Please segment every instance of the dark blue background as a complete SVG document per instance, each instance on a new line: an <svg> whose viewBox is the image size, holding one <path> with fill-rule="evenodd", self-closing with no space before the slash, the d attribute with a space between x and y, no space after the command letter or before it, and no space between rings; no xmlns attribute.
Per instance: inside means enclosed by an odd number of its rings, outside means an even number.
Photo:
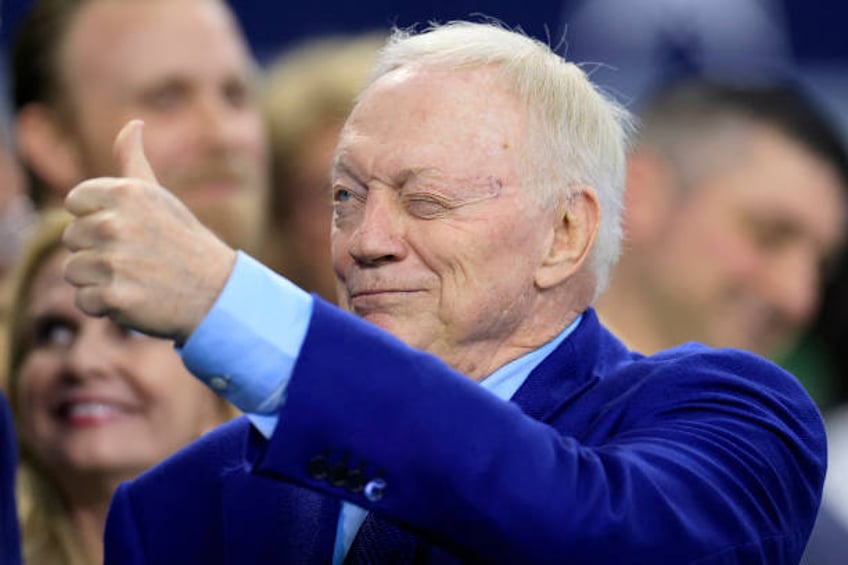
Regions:
<svg viewBox="0 0 848 565"><path fill-rule="evenodd" d="M569 60L605 63L607 68L598 69L593 79L628 105L658 80L657 74L698 70L686 68L703 56L704 34L712 34L721 24L700 25L699 37L679 39L674 32L691 21L665 22L673 41L640 47L651 58L644 69L626 59L633 46L616 48L617 30L632 28L632 21L645 19L645 5L668 7L716 6L720 0L671 0L624 0L625 10L600 15L604 29L597 33L588 26L580 26L573 14L586 5L598 7L604 0L490 0L483 2L468 0L432 0L413 2L382 0L318 0L296 3L273 0L228 0L242 24L251 47L260 62L267 63L283 49L311 36L335 33L349 33L445 21L484 15L500 20L510 27L517 27L566 51ZM848 138L848 3L841 0L772 0L783 12L783 27L789 49L790 72L808 87L824 103ZM15 24L29 5L30 0L0 0L0 53L6 47ZM746 61L746 52L732 52L724 55L729 66L738 68L741 60L744 74L753 71L759 63ZM720 4L735 13L737 5L766 0L725 0ZM567 21L572 26L563 39Z"/></svg>
<svg viewBox="0 0 848 565"><path fill-rule="evenodd" d="M550 36L555 44L561 36L564 22L570 10L578 4L578 0L489 0L484 2L465 0L436 0L409 2L382 0L316 0L298 3L275 0L230 0L244 27L255 53L263 61L278 50L295 41L313 34L360 31L397 25L402 27L431 20L446 21L481 13L500 19L512 27L521 26L527 33L544 39ZM845 30L848 19L848 3L837 0L782 0L796 57L801 61L832 61L848 63L848 37ZM0 15L4 19L0 37L5 44L9 31L28 5L28 0L0 0Z"/></svg>

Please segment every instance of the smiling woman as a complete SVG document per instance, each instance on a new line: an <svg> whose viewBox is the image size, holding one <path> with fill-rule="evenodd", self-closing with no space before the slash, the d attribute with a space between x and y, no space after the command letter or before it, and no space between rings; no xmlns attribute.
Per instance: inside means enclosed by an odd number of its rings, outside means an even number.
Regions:
<svg viewBox="0 0 848 565"><path fill-rule="evenodd" d="M128 480L233 415L232 409L187 372L170 342L126 330L107 319L88 317L75 307L73 289L63 278L63 266L68 253L61 247L61 238L69 217L62 211L47 213L16 272L10 322L9 391L21 446L19 493L25 557L29 563L95 564L102 561L102 532L111 496L120 482Z"/></svg>

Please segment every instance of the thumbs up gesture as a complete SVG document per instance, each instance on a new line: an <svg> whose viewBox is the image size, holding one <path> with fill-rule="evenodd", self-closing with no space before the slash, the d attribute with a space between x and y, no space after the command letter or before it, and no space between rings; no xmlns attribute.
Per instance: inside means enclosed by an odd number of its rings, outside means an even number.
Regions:
<svg viewBox="0 0 848 565"><path fill-rule="evenodd" d="M131 120L121 129L116 138L113 149L117 161L122 175L127 178L133 178L158 184L156 177L145 155L143 141L143 131L144 123L140 120Z"/></svg>
<svg viewBox="0 0 848 565"><path fill-rule="evenodd" d="M75 218L65 231L64 243L72 253L65 266L65 279L76 287L75 303L82 311L95 316L108 316L120 324L153 335L184 341L211 308L224 285L235 262L236 253L200 223L183 204L158 182L145 154L142 135L144 122L133 120L126 124L116 138L114 149L121 176L90 179L78 184L67 196L64 206Z"/></svg>

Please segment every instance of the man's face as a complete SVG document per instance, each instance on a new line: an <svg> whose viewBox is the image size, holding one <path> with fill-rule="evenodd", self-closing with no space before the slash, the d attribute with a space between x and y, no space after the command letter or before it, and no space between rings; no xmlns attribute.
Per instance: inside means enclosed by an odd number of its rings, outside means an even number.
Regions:
<svg viewBox="0 0 848 565"><path fill-rule="evenodd" d="M67 85L72 133L77 139L83 176L110 175L117 171L111 148L117 131L131 118L141 118L147 123L144 133L146 154L161 183L186 203L204 221L232 245L241 247L254 245L261 232L261 218L267 191L266 168L266 140L251 86L253 69L247 50L226 7L217 0L92 0L81 8L65 39L60 56L63 81Z"/></svg>
<svg viewBox="0 0 848 565"><path fill-rule="evenodd" d="M664 324L679 337L701 341L714 346L745 348L764 355L778 354L811 319L818 307L825 265L833 259L844 240L846 201L834 170L789 139L769 128L755 129L748 147L732 165L708 176L695 185L678 206L672 207L668 222L649 251L640 283L651 288L651 298L665 315Z"/></svg>
<svg viewBox="0 0 848 565"><path fill-rule="evenodd" d="M401 69L385 75L367 90L342 131L332 176L334 207L332 250L341 306L390 331L413 346L430 351L472 377L481 378L498 366L497 351L506 344L516 345L539 300L533 279L554 215L542 209L531 195L532 187L523 186L520 172L526 121L517 101L499 84L491 68L450 72L419 69Z"/></svg>

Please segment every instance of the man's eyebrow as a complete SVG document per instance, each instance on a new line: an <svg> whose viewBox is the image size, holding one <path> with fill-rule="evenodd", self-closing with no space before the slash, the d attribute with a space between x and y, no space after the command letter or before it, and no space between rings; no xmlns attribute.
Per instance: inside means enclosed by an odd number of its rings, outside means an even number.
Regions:
<svg viewBox="0 0 848 565"><path fill-rule="evenodd" d="M413 168L406 168L398 172L394 179L398 186L402 186L412 181L418 180L421 177L425 177L429 175L439 179L441 171L436 167L415 167Z"/></svg>
<svg viewBox="0 0 848 565"><path fill-rule="evenodd" d="M435 167L414 167L403 169L395 174L391 180L397 186L402 186L409 182L429 173L439 174L440 170ZM345 159L343 154L339 154L334 157L332 164L331 172L335 174L343 174L351 177L361 182L363 175L351 164Z"/></svg>
<svg viewBox="0 0 848 565"><path fill-rule="evenodd" d="M399 186L419 180L429 185L434 185L447 195L472 203L483 199L501 196L505 182L497 176L485 175L454 177L435 167L408 168L399 175Z"/></svg>
<svg viewBox="0 0 848 565"><path fill-rule="evenodd" d="M331 174L336 174L341 173L358 179L361 177L358 173L344 158L343 154L337 154L333 159L331 169Z"/></svg>

